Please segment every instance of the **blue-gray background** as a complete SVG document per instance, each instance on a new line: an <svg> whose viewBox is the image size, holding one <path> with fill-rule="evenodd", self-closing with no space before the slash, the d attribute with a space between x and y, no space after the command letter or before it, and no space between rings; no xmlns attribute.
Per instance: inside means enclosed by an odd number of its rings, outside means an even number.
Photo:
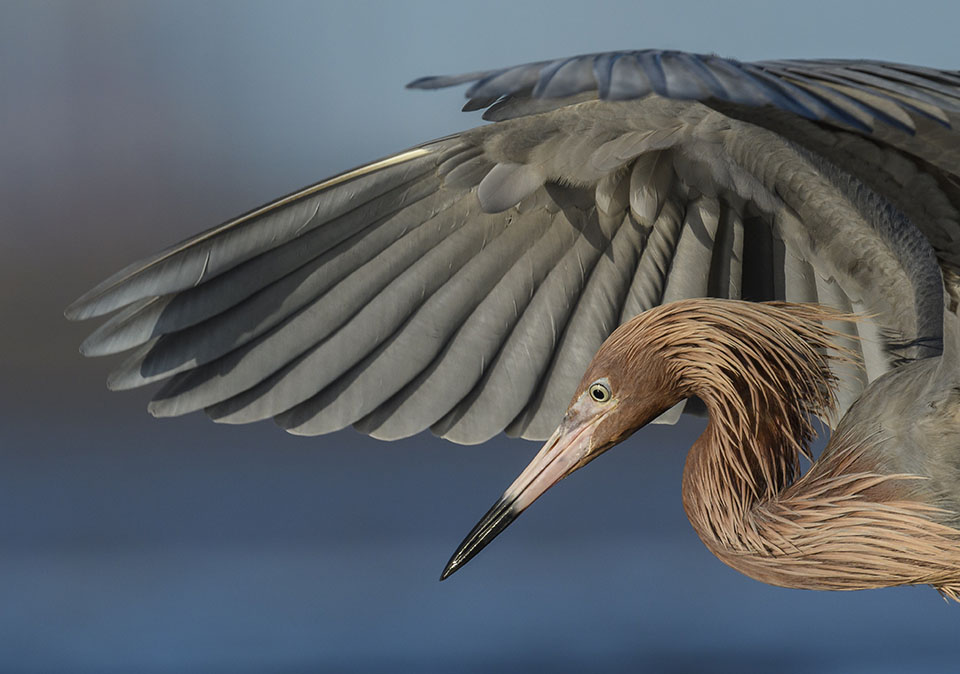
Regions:
<svg viewBox="0 0 960 674"><path fill-rule="evenodd" d="M103 385L109 362L83 360L75 349L90 326L65 324L60 311L72 298L128 261L317 179L422 141L479 123L479 117L458 112L461 92L407 92L401 85L419 75L471 70L595 50L654 46L716 52L745 59L813 56L868 57L958 68L957 3L807 2L481 2L461 3L5 2L0 10L0 671L152 672L491 671L946 672L955 670L960 613L926 587L852 593L812 593L767 587L728 570L702 547L681 513L679 487L683 456L703 422L648 429L554 490L466 569L441 585L436 578L453 547L533 455L535 445L500 438L481 447L454 447L427 436L384 445L351 431L314 439L289 437L268 423L245 427L215 426L200 415L157 422L144 412L147 393L108 394Z"/></svg>

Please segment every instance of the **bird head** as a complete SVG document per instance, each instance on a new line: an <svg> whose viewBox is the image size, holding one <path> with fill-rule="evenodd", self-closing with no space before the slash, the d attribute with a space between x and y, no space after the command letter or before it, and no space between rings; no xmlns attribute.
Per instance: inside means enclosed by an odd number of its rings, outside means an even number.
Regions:
<svg viewBox="0 0 960 674"><path fill-rule="evenodd" d="M829 360L848 360L834 340L840 334L822 325L825 320L855 321L857 317L812 304L766 303L697 298L661 305L640 314L616 329L595 354L560 424L533 460L465 539L450 560L440 579L444 579L471 559L548 488L623 440L683 399L696 395L702 399L712 417L717 414L722 428L736 436L733 444L743 441L756 425L758 410L767 410L765 431L783 434L783 446L801 452L814 432L809 419L811 414L827 418L832 411L834 382ZM768 471L758 462L765 484L781 483L793 474L793 459ZM745 400L741 392L749 390L752 396Z"/></svg>
<svg viewBox="0 0 960 674"><path fill-rule="evenodd" d="M625 439L688 395L677 384L677 378L671 375L669 364L661 355L655 345L644 339L644 322L637 319L621 326L606 340L592 360L561 422L533 460L464 540L452 557L441 576L441 581L464 565L503 530L550 487Z"/></svg>

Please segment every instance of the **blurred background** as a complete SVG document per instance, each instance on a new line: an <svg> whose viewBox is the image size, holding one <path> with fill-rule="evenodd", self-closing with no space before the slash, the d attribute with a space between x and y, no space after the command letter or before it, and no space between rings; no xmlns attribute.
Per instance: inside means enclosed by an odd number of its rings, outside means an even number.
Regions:
<svg viewBox="0 0 960 674"><path fill-rule="evenodd" d="M349 431L317 438L290 437L268 423L242 427L216 426L200 415L160 422L145 412L149 391L110 395L103 384L111 362L83 360L76 348L93 325L67 324L60 313L70 300L131 260L330 174L481 122L476 114L459 113L463 91L409 92L402 85L420 75L467 71L598 50L657 46L718 53L747 60L780 57L867 57L956 69L959 7L955 2L471 2L58 2L0 1L0 672L393 672L528 671L763 672L956 672L960 612L927 587L839 594L792 591L761 585L723 566L700 544L680 508L680 478L685 451L704 425L699 419L645 430L550 493L468 567L441 585L436 578L457 543L535 453L535 444L501 438L478 447L453 446L426 435L387 445Z"/></svg>

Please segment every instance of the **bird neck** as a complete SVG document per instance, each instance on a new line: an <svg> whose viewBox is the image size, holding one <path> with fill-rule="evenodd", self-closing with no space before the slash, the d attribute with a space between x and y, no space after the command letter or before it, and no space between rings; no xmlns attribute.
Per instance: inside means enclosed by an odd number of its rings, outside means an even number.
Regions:
<svg viewBox="0 0 960 674"><path fill-rule="evenodd" d="M764 541L758 540L753 518L757 508L775 499L794 482L799 473L799 456L807 453L808 432L803 431L796 437L797 420L787 419L780 409L748 407L752 391L743 391L743 398L734 400L715 391L698 393L706 404L710 420L704 432L692 446L685 463L682 485L683 504L689 520L707 547L719 556L726 551L739 553L764 549ZM738 418L732 425L731 415L745 414L745 418Z"/></svg>
<svg viewBox="0 0 960 674"><path fill-rule="evenodd" d="M680 387L677 394L702 398L709 412L709 424L688 453L682 483L684 510L701 539L718 558L742 573L769 584L806 589L856 589L922 582L936 586L946 596L960 599L960 531L946 524L946 512L923 493L924 477L890 472L873 448L877 438L865 436L862 428L853 424L842 425L812 468L800 476L799 457L806 454L814 432L810 415L824 416L831 411L833 379L829 367L829 331L807 321L817 309L795 304L762 309L777 322L764 325L764 316L743 316L742 330L706 325L710 354L681 346L668 363Z"/></svg>
<svg viewBox="0 0 960 674"><path fill-rule="evenodd" d="M768 584L811 589L857 589L919 582L932 584L947 596L960 599L960 529L950 527L950 514L929 492L929 481L919 475L896 473L878 449L876 433L854 421L840 424L819 460L801 477L798 463L814 434L812 418L832 418L834 384L830 363L845 356L834 342L839 334L826 327L825 321L855 320L821 306L784 303L756 303L714 299L698 299L671 303L644 312L613 335L604 347L630 366L635 378L622 380L629 399L657 401L651 409L637 409L640 421L682 399L696 396L705 403L710 418L706 430L689 451L683 477L683 502L690 521L709 550L734 569Z"/></svg>
<svg viewBox="0 0 960 674"><path fill-rule="evenodd" d="M713 419L689 452L683 476L683 501L689 520L708 549L730 567L761 582L790 588L825 590L851 590L919 583L930 583L945 597L960 601L960 532L943 521L950 513L922 496L924 479L912 474L888 474L870 455L870 440L855 432L849 437L834 435L821 458L801 477L796 473L797 452L772 415L760 423L758 433L740 448L731 446L724 430Z"/></svg>
<svg viewBox="0 0 960 674"><path fill-rule="evenodd" d="M830 367L831 358L839 355L831 349L835 333L824 327L823 320L842 318L828 309L814 305L732 303L715 301L698 306L695 326L698 344L710 344L709 352L679 344L675 338L663 353L682 395L699 397L708 407L709 425L688 453L683 479L683 503L690 521L706 545L719 556L765 551L770 544L758 532L753 516L759 506L776 499L798 478L800 455L810 456L808 446L815 433L811 417L825 417L832 411L834 379Z"/></svg>

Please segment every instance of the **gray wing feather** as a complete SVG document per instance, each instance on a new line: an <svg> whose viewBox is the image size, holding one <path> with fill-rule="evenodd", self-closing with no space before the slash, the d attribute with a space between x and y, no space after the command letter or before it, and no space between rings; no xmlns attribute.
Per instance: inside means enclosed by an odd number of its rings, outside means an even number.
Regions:
<svg viewBox="0 0 960 674"><path fill-rule="evenodd" d="M679 203L673 199L667 199L662 208L650 232L643 250L621 313L621 323L660 303L667 274L673 261L675 248L679 239L683 215Z"/></svg>
<svg viewBox="0 0 960 674"><path fill-rule="evenodd" d="M523 67L513 68L490 75L480 78L468 90L467 97L471 99L500 98L502 91L511 91L518 92L534 86L539 75L543 63L534 63ZM438 88L450 85L438 84L434 81L432 86L422 88ZM416 83L412 83L408 86L415 88L420 88Z"/></svg>
<svg viewBox="0 0 960 674"><path fill-rule="evenodd" d="M817 303L819 298L818 294L816 273L811 265L801 258L793 251L787 251L784 255L784 288L783 297L787 302L806 303Z"/></svg>
<svg viewBox="0 0 960 674"><path fill-rule="evenodd" d="M477 185L490 171L495 166L488 157L481 155L470 158L450 169L449 173L444 174L443 184L452 189L470 189Z"/></svg>
<svg viewBox="0 0 960 674"><path fill-rule="evenodd" d="M590 260L583 260L586 283L554 353L553 360L532 400L507 429L508 434L534 438L548 436L556 425L559 416L569 403L590 361L605 339L619 324L619 317L630 282L646 237L647 229L635 221L631 213L625 211L619 221L612 217L601 217L598 222L600 235L609 242L601 248L601 241L595 242L595 261L589 270Z"/></svg>
<svg viewBox="0 0 960 674"><path fill-rule="evenodd" d="M422 267L424 258L435 259L437 250L479 210L474 201L465 199L411 229L394 244L349 274L315 300L263 335L218 360L175 378L159 392L150 410L158 416L184 413L220 402L245 390L247 400L268 390L268 384L260 384L255 391L247 391L336 332L343 324L365 309L402 275L406 274L410 284L409 269ZM452 270L442 266L441 271L451 274ZM322 284L322 270L317 277ZM441 248L441 256L448 250Z"/></svg>
<svg viewBox="0 0 960 674"><path fill-rule="evenodd" d="M601 81L600 93L610 100L626 100L641 97L653 91L650 75L643 69L637 66L636 60L627 55L620 55L614 54L608 71L606 66L602 70L610 73L606 81ZM585 87L590 87L588 82Z"/></svg>
<svg viewBox="0 0 960 674"><path fill-rule="evenodd" d="M869 319L863 319L856 323L858 334L858 344L861 354L863 370L868 381L873 381L891 369L892 365L892 355L888 348L887 342L877 322ZM862 305L858 303L852 303L853 311L863 315L869 315L869 311Z"/></svg>
<svg viewBox="0 0 960 674"><path fill-rule="evenodd" d="M656 220L670 190L674 176L674 171L670 161L670 154L666 150L643 155L636 160L630 175L630 207L638 221L645 226L650 226Z"/></svg>
<svg viewBox="0 0 960 674"><path fill-rule="evenodd" d="M592 266L598 254L596 240L599 234L599 225L582 211L565 204L559 215L561 221L577 238L539 286L519 320L506 338L502 348L480 382L469 395L431 428L437 434L455 441L470 444L484 441L507 427L534 394L560 340L565 325L586 280L583 273L584 264Z"/></svg>
<svg viewBox="0 0 960 674"><path fill-rule="evenodd" d="M132 303L118 312L96 329L81 343L80 352L89 357L111 355L144 344L156 335L155 327L163 315L164 310L176 296L169 295L145 298Z"/></svg>
<svg viewBox="0 0 960 674"><path fill-rule="evenodd" d="M201 283L266 250L277 246L352 209L358 195L372 199L433 169L436 161L435 152L453 145L457 142L448 140L438 142L422 155L349 180L337 189L324 189L326 183L339 184L335 178L284 198L285 207L279 208L274 204L212 229L120 271L81 297L68 308L67 315L73 319L83 319L108 313L129 303L147 297L181 291Z"/></svg>
<svg viewBox="0 0 960 674"><path fill-rule="evenodd" d="M533 95L537 97L550 98L564 98L575 94L582 90L585 82L589 82L593 77L593 65L588 61L576 58L571 58L546 66L541 72L539 80L533 90Z"/></svg>
<svg viewBox="0 0 960 674"><path fill-rule="evenodd" d="M337 430L355 422L377 409L420 373L442 352L443 348L474 310L531 246L538 242L551 221L544 211L533 211L527 218L505 219L488 215L477 220L490 220L492 227L488 236L493 237L419 308L389 340L320 393L277 417L280 426L299 434L313 435Z"/></svg>
<svg viewBox="0 0 960 674"><path fill-rule="evenodd" d="M317 257L237 304L205 321L163 336L140 364L133 362L121 369L112 380L112 385L121 388L139 386L210 362L259 337L299 312L393 245L400 244L393 252L380 258L381 270L387 273L377 281L367 277L365 284L368 293L391 281L389 272L411 262L417 251L411 251L410 241L426 246L445 230L429 228L408 238L408 234L422 223L431 223L442 217L460 194L440 190L402 212L366 226L366 222L349 220L314 231L330 234L320 247L317 241L302 241L301 250L323 251ZM370 295L339 288L321 301L326 306L336 306L316 319L317 311L308 311L292 320L295 326L314 319L328 326L335 326L368 299ZM217 283L207 295L215 301L220 296L234 294ZM266 260L269 270L288 269L284 259ZM293 328L287 325L280 330L286 340ZM330 249L324 250L329 242L346 238ZM231 271L224 275L226 283L235 275ZM287 342L288 348L293 348L293 342Z"/></svg>
<svg viewBox="0 0 960 674"><path fill-rule="evenodd" d="M743 225L739 200L726 197L719 202L720 209L712 261L710 267L709 295L722 298L740 299L742 277Z"/></svg>
<svg viewBox="0 0 960 674"><path fill-rule="evenodd" d="M594 197L599 217L607 217L620 218L628 209L630 202L630 183L626 176L625 172L611 172L601 179L597 184Z"/></svg>
<svg viewBox="0 0 960 674"><path fill-rule="evenodd" d="M657 131L642 131L625 133L603 144L590 155L590 164L597 171L603 173L616 170L641 154L651 149L651 138Z"/></svg>
<svg viewBox="0 0 960 674"><path fill-rule="evenodd" d="M682 261L682 264L672 264L666 280L661 302L666 303L686 298L704 296L708 295L711 264L714 252L715 239L719 221L719 202L716 198L701 196L687 204L685 216L674 256L676 261Z"/></svg>
<svg viewBox="0 0 960 674"><path fill-rule="evenodd" d="M499 213L516 205L543 185L545 176L533 166L524 164L508 163L498 163L484 176L477 189L477 196L483 209L487 213Z"/></svg>
<svg viewBox="0 0 960 674"><path fill-rule="evenodd" d="M855 67L825 69L819 73L819 77L839 84L851 86L855 89L863 88L882 93L883 96L910 111L919 113L943 124L949 124L949 119L940 106L944 103L941 98L928 94L924 89L901 83L889 77L889 69L885 68L877 68L868 64ZM785 72L791 72L788 67ZM888 77L882 77L886 73Z"/></svg>
<svg viewBox="0 0 960 674"><path fill-rule="evenodd" d="M534 242L473 311L433 363L398 393L356 424L357 429L382 439L394 439L408 436L429 428L471 393L494 361L507 337L514 328L543 280L575 241L577 232L554 210L542 209L535 217L548 219L548 227L540 239ZM460 442L469 439L470 435L460 435Z"/></svg>
<svg viewBox="0 0 960 674"><path fill-rule="evenodd" d="M857 399L867 383L866 374L859 364L842 358L835 358L830 366L838 380L837 399L837 416L832 425L840 418L845 410ZM821 277L818 273L816 279L819 302L846 312L853 312L853 304L834 279ZM845 336L837 340L837 345L857 357L862 357L858 338L859 334L857 326L848 322L827 322L826 326Z"/></svg>
<svg viewBox="0 0 960 674"><path fill-rule="evenodd" d="M348 250L348 255L334 259L332 272L336 272L338 264L355 269L332 287L324 281L323 267L319 267L314 277L317 285L307 289L305 300L314 299L264 334L236 349L222 358L176 377L160 391L151 407L152 413L163 416L191 411L218 402L250 387L302 354L334 331L375 297L424 253L440 243L463 222L471 207L469 200L462 200L456 206L438 213L424 222L399 223L405 232L392 246L369 258L362 247ZM369 259L356 267L353 255ZM295 305L301 304L300 297L285 300ZM323 293L318 299L314 297L318 291Z"/></svg>
<svg viewBox="0 0 960 674"><path fill-rule="evenodd" d="M93 356L115 353L137 346L154 337L183 330L240 305L249 298L254 297L251 306L244 308L238 329L240 333L248 332L270 308L296 306L291 294L306 295L318 268L334 257L342 269L333 264L322 271L326 283L352 270L350 266L343 267L344 263L358 265L357 252L368 258L384 248L388 240L418 218L427 219L417 212L431 213L444 207L442 201L450 202L452 193L437 194L438 180L430 176L397 187L285 243L244 262L196 287L189 288L172 297L157 298L135 313L122 312L106 323L85 341L82 348ZM154 369L158 374L168 369L159 366L159 355ZM196 362L207 362L212 357L198 358ZM402 210L401 218L392 217ZM261 305L257 312L252 305Z"/></svg>
<svg viewBox="0 0 960 674"><path fill-rule="evenodd" d="M863 356L865 369L839 364L843 410L867 383L895 364L890 349L897 341L939 336L936 254L944 265L960 266L960 147L949 124L960 123L960 74L894 64L829 60L744 63L711 55L647 50L589 55L415 83L424 89L469 82L467 110L490 106L487 115L504 121L422 146L324 181L202 234L122 271L82 297L67 312L72 319L118 311L82 345L88 356L133 350L108 383L119 389L166 379L150 410L162 416L204 408L218 421L238 423L272 416L294 433L324 433L350 424L383 439L407 436L426 428L457 442L478 443L503 430L532 439L546 436L562 413L592 353L617 324L661 302L696 295L817 302L878 315L846 329L846 347ZM680 405L659 420L675 422Z"/></svg>

